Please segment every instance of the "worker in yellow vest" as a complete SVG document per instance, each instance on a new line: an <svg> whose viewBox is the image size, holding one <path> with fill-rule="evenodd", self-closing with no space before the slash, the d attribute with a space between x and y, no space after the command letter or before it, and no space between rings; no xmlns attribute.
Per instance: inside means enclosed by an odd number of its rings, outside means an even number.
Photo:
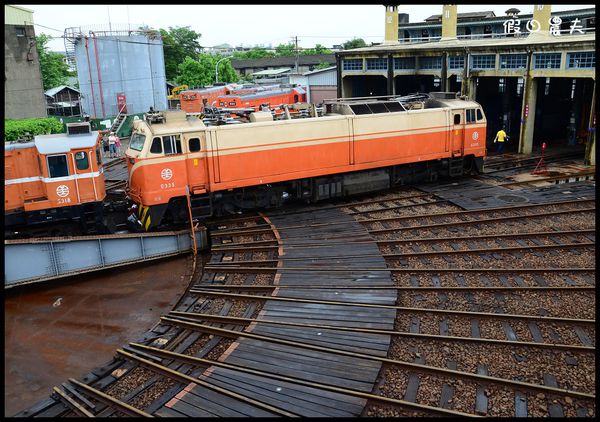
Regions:
<svg viewBox="0 0 600 422"><path fill-rule="evenodd" d="M502 154L504 149L505 141L506 143L508 141L508 137L504 129L504 125L497 133L495 139L494 138L494 143L498 143L497 150L497 154Z"/></svg>

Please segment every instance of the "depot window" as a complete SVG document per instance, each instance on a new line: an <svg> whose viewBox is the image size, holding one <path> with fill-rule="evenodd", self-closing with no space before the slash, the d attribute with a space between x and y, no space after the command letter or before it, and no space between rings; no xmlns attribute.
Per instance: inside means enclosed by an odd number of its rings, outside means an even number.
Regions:
<svg viewBox="0 0 600 422"><path fill-rule="evenodd" d="M560 68L561 57L561 53L545 53L543 54L534 54L534 68L537 69L545 68L556 69Z"/></svg>
<svg viewBox="0 0 600 422"><path fill-rule="evenodd" d="M500 54L500 69L525 69L527 65L527 54Z"/></svg>
<svg viewBox="0 0 600 422"><path fill-rule="evenodd" d="M25 27L22 27L18 26L15 28L16 32L16 36L19 37L25 37L26 35L26 31Z"/></svg>
<svg viewBox="0 0 600 422"><path fill-rule="evenodd" d="M420 69L441 69L442 67L442 59L441 55L436 57L420 57L419 60L419 65Z"/></svg>
<svg viewBox="0 0 600 422"><path fill-rule="evenodd" d="M465 57L463 56L450 56L448 57L449 61L449 68L452 69L462 69L464 66L464 61Z"/></svg>
<svg viewBox="0 0 600 422"><path fill-rule="evenodd" d="M163 150L165 155L170 155L181 154L182 152L180 137L179 135L168 135L162 137Z"/></svg>
<svg viewBox="0 0 600 422"><path fill-rule="evenodd" d="M416 67L416 61L415 57L406 57L402 58L394 58L393 61L394 65L394 69L396 70L415 69Z"/></svg>
<svg viewBox="0 0 600 422"><path fill-rule="evenodd" d="M367 58L366 60L367 70L387 70L387 66L388 62L387 59L383 58Z"/></svg>
<svg viewBox="0 0 600 422"><path fill-rule="evenodd" d="M473 55L471 59L471 69L495 69L496 65L496 56L492 54L493 55Z"/></svg>
<svg viewBox="0 0 600 422"><path fill-rule="evenodd" d="M343 62L343 70L362 70L363 68L363 60L361 59L344 59Z"/></svg>
<svg viewBox="0 0 600 422"><path fill-rule="evenodd" d="M86 153L82 151L78 151L80 152L76 152L75 156L76 166L78 170L85 170L89 168L89 162L88 157Z"/></svg>
<svg viewBox="0 0 600 422"><path fill-rule="evenodd" d="M67 155L56 155L47 157L49 178L53 178L64 177L69 175L68 165L67 160Z"/></svg>
<svg viewBox="0 0 600 422"><path fill-rule="evenodd" d="M595 68L595 52L580 52L576 53L567 53L567 68Z"/></svg>

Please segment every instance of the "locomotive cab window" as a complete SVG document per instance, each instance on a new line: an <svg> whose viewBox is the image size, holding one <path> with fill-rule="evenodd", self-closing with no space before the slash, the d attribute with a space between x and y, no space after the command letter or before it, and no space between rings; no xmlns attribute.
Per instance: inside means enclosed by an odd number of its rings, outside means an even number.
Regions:
<svg viewBox="0 0 600 422"><path fill-rule="evenodd" d="M78 170L85 170L89 168L89 162L87 154L83 151L75 152L75 156L76 166Z"/></svg>
<svg viewBox="0 0 600 422"><path fill-rule="evenodd" d="M483 114L481 109L476 109L476 113L477 121L479 121L483 120Z"/></svg>
<svg viewBox="0 0 600 422"><path fill-rule="evenodd" d="M181 154L182 152L180 137L179 135L168 135L162 137L163 145L163 151L165 155L170 155Z"/></svg>
<svg viewBox="0 0 600 422"><path fill-rule="evenodd" d="M100 167L102 163L102 156L100 150L100 148L96 148L96 153L97 163L98 167Z"/></svg>
<svg viewBox="0 0 600 422"><path fill-rule="evenodd" d="M53 178L64 177L69 175L68 165L67 160L67 155L56 155L47 157L49 178Z"/></svg>
<svg viewBox="0 0 600 422"><path fill-rule="evenodd" d="M461 122L461 115L459 114L454 114L454 123L455 125L459 125Z"/></svg>
<svg viewBox="0 0 600 422"><path fill-rule="evenodd" d="M192 138L190 139L189 140L189 151L192 152L197 152L201 150L200 138Z"/></svg>
<svg viewBox="0 0 600 422"><path fill-rule="evenodd" d="M131 137L129 148L130 148L137 151L141 151L144 145L145 141L146 138L144 134L138 133L134 133Z"/></svg>
<svg viewBox="0 0 600 422"><path fill-rule="evenodd" d="M466 123L475 123L476 119L475 118L475 109L467 109L466 112Z"/></svg>
<svg viewBox="0 0 600 422"><path fill-rule="evenodd" d="M162 149L162 145L161 138L159 137L155 137L152 142L150 150L150 154L151 153L161 154L163 150Z"/></svg>

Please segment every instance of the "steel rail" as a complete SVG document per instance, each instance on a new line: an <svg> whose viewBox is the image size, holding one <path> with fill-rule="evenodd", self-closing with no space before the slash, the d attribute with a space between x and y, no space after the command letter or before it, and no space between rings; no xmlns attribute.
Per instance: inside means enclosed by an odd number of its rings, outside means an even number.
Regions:
<svg viewBox="0 0 600 422"><path fill-rule="evenodd" d="M541 273L548 272L552 273L595 272L595 267L568 267L562 268L558 267L546 268L455 268L451 267L429 268L373 268L365 267L359 268L337 267L328 266L324 267L260 267L238 266L220 266L206 265L204 268L205 272L236 273L251 273L274 272L278 271L283 272L293 272L297 271L310 273L321 272L347 273L352 274L368 272L390 272L413 273L442 273L446 272L471 273Z"/></svg>
<svg viewBox="0 0 600 422"><path fill-rule="evenodd" d="M539 213L520 216L507 216L465 221L455 222L434 223L422 225L415 225L403 227L379 229L366 229L370 234L419 229L442 228L453 226L487 223L495 223L512 220L516 220L536 218L543 218L558 215L590 212L594 212L596 208L585 208L583 209L559 211L547 213ZM376 223L382 221L368 220L361 220L360 223ZM419 218L418 216L410 217L411 218Z"/></svg>
<svg viewBox="0 0 600 422"><path fill-rule="evenodd" d="M518 381L471 373L415 363L378 356L348 351L281 339L275 337L260 335L242 331L236 331L184 321L167 317L161 317L160 320L174 325L197 330L231 338L236 338L243 337L252 339L308 349L323 352L336 354L380 362L386 364L401 366L414 370L439 374L443 374L452 378L459 377L469 379L476 382L501 384L510 386L514 388L526 388L532 390L541 391L549 393L560 394L587 399L595 399L595 395L593 394Z"/></svg>
<svg viewBox="0 0 600 422"><path fill-rule="evenodd" d="M517 341L469 337L436 335L430 334L414 333L402 331L351 327L341 327L337 325L331 325L299 323L284 321L278 321L255 318L248 318L196 313L192 312L174 311L170 311L168 316L172 316L177 318L194 322L199 319L207 321L226 324L249 325L255 323L289 326L305 328L329 329L339 331L353 332L367 334L376 334L427 339L441 341L457 341L517 346L572 350L586 352L595 352L595 347L587 346L562 344L558 343L542 343Z"/></svg>
<svg viewBox="0 0 600 422"><path fill-rule="evenodd" d="M489 214L494 212L510 210L527 210L533 207L546 206L552 204L537 204L528 206L495 208L489 208L473 210L447 212L443 213L419 214L406 216L390 217L384 217L375 219L355 220L359 222L380 222L399 221L403 220L442 217L468 216L475 214ZM595 211L595 206L590 208L579 208L560 211L557 213L588 211ZM508 217L524 217L546 215L553 215L557 212L549 212L545 213L535 213L523 216L522 215L505 216Z"/></svg>
<svg viewBox="0 0 600 422"><path fill-rule="evenodd" d="M417 257L422 256L462 254L478 253L506 253L516 251L530 250L535 251L549 249L563 249L572 248L577 249L591 247L595 247L595 243L591 242L585 243L561 244L510 247L488 248L470 249L442 251L433 251L411 252L391 254L373 254L338 256L332 256L322 255L314 257L308 257L286 258L284 255L277 260L242 260L219 262L212 262L212 266L223 265L242 264L251 265L274 264L280 261L284 262L297 261L307 261L328 260L332 259L339 260L363 258L382 257L388 259L397 259L407 257Z"/></svg>
<svg viewBox="0 0 600 422"><path fill-rule="evenodd" d="M595 198L588 200L565 201L557 202L552 202L541 204L532 204L507 207L500 207L461 211L455 211L444 213L437 213L392 217L374 219L356 220L361 223L368 222L372 223L379 222L405 220L408 219L420 219L425 218L467 215L479 213L491 213L499 211L527 209L538 207L545 207L558 205L577 204L588 202L595 202ZM264 233L264 225L258 225L250 228L241 228L244 230L219 230L210 232L212 236L217 236ZM499 220L509 218L520 218L561 214L569 212L595 211L595 207L590 208L586 208L546 213L536 213L523 216L519 216L499 217L494 219ZM278 227L278 230L284 230L324 226L339 225L346 225L349 223L345 222L332 222L305 224ZM468 221L463 223L470 223L474 221ZM480 222L485 220L476 220ZM259 230L251 230L257 228Z"/></svg>
<svg viewBox="0 0 600 422"><path fill-rule="evenodd" d="M308 211L317 211L333 209L356 206L373 204L377 203L408 199L418 198L426 196L436 196L432 193L424 193L420 194L416 194L411 196L406 196L377 200L369 200L357 201L345 204L333 204L321 207ZM259 216L249 216L243 217L229 219L220 221L218 220L211 220L206 223L210 224L220 225L233 222L236 223L255 220L261 217ZM306 210L295 210L297 211L283 212L279 212L273 215L291 215L299 213L304 213L309 212Z"/></svg>
<svg viewBox="0 0 600 422"><path fill-rule="evenodd" d="M380 286L332 285L303 285L297 284L275 285L245 285L223 284L204 284L200 285L196 284L192 288L211 289L246 290L260 290L287 289L308 290L315 289L319 290L323 289L330 290L396 290L413 292L424 291L505 291L538 291L555 290L559 291L578 290L595 290L595 286L519 286L477 286L473 287L461 286L452 286L448 287L442 286L437 287L433 286Z"/></svg>
<svg viewBox="0 0 600 422"><path fill-rule="evenodd" d="M582 172L570 174L562 174L564 175L546 177L538 179L530 180L517 181L504 183L497 185L503 187L510 186L516 186L525 185L544 182L550 182L568 179L574 178L577 179L591 176L595 176L595 170L587 170Z"/></svg>
<svg viewBox="0 0 600 422"><path fill-rule="evenodd" d="M191 364L201 364L214 366L277 380L342 394L368 399L380 401L385 403L403 406L450 415L465 416L479 416L452 410L434 407L392 398L385 397L363 392L358 390L349 389L327 384L323 384L304 380L299 378L281 375L270 372L257 370L234 364L186 355L137 343L129 343L132 347L139 348L162 357L177 360Z"/></svg>
<svg viewBox="0 0 600 422"><path fill-rule="evenodd" d="M130 416L154 417L154 416L119 400L104 393L86 384L80 382L72 378L69 378L69 382L82 389L89 395L106 404L110 406L114 406L120 411L127 414L132 415Z"/></svg>
<svg viewBox="0 0 600 422"><path fill-rule="evenodd" d="M499 167L506 164L529 163L523 165L523 164L498 170L493 170L488 172L484 172L481 174L485 175L501 171L512 170L518 168L535 166L539 161L542 155L537 155L539 156L527 157L511 158L496 160L486 163L484 161L484 169L487 167ZM575 157L579 157L581 153L574 153L572 154L559 154L545 155L544 158L546 162L558 162L566 160L570 160Z"/></svg>
<svg viewBox="0 0 600 422"><path fill-rule="evenodd" d="M150 361L139 356L137 356L122 349L118 349L117 353L139 363L139 364L148 368L164 374L169 377L181 381L197 384L211 390L227 396L244 402L280 416L295 417L299 417L296 414L280 409L245 396L212 384L199 378L195 378L172 369L164 365Z"/></svg>
<svg viewBox="0 0 600 422"><path fill-rule="evenodd" d="M81 416L90 417L96 417L86 409L80 404L70 397L64 392L55 386L54 385L53 390L59 397L62 401L74 411Z"/></svg>
<svg viewBox="0 0 600 422"><path fill-rule="evenodd" d="M368 303L336 301L330 301L307 299L278 296L264 296L244 294L219 292L191 288L188 293L198 295L223 297L258 300L268 300L290 302L333 305L386 309L391 309L404 312L415 312L434 313L465 316L475 316L491 318L510 319L518 319L553 322L561 322L585 324L595 324L595 320L591 319L581 319L533 316L516 314L491 313L425 308L413 308L394 305L384 305Z"/></svg>
<svg viewBox="0 0 600 422"><path fill-rule="evenodd" d="M515 238L542 237L572 235L588 233L595 233L596 229L586 229L582 230L549 231L537 232L526 232L515 234L491 234L470 236L466 240L464 236L419 238L391 240L355 241L350 243L355 244L370 244L374 242L381 246L389 244L418 243L445 241L455 241L476 240L493 238L508 239ZM211 250L216 252L257 251L269 250L278 248L277 239L248 242L240 242L213 246ZM319 244L286 245L285 249L300 249L316 247L333 247L342 245L346 245L350 242L339 242L335 243ZM245 245L264 245L262 246L243 246Z"/></svg>
<svg viewBox="0 0 600 422"><path fill-rule="evenodd" d="M417 207L434 204L444 203L451 202L445 198L441 200L435 200L428 202L412 204L402 205L397 205L386 208L379 209L373 210L348 211L343 211L349 215L355 215L372 213L383 212L387 211L400 209L405 208L410 208Z"/></svg>
<svg viewBox="0 0 600 422"><path fill-rule="evenodd" d="M287 212L284 210L270 214L272 216L284 216L304 213L308 212L335 209L365 205L369 205L378 203L389 202L399 200L418 198L426 196L435 196L435 193L422 193L408 196L404 196L388 198L384 199L376 199L357 201L348 203L336 204L325 205L321 207L315 207L314 209L306 210L307 209L300 210L296 210ZM400 193L404 191L400 191Z"/></svg>

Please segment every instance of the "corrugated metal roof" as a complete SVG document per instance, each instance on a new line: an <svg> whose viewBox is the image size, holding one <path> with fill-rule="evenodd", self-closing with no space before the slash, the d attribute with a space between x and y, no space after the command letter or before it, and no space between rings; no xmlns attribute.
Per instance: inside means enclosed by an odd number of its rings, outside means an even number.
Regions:
<svg viewBox="0 0 600 422"><path fill-rule="evenodd" d="M39 152L43 154L49 154L67 152L74 148L86 148L94 146L96 142L98 134L98 131L94 131L88 134L69 135L62 133L64 134L39 135L34 137L34 143Z"/></svg>
<svg viewBox="0 0 600 422"><path fill-rule="evenodd" d="M55 95L59 92L67 88L68 88L79 93L80 93L80 91L70 86L64 85L63 86L55 87L45 91L45 95L50 96L52 96L51 97Z"/></svg>
<svg viewBox="0 0 600 422"><path fill-rule="evenodd" d="M291 71L291 68L281 68L279 69L269 69L257 72L252 73L253 76L265 76L278 75Z"/></svg>
<svg viewBox="0 0 600 422"><path fill-rule="evenodd" d="M331 66L333 67L322 68L324 69L319 69L307 72L306 71L303 75L307 76L308 75L313 75L318 73L327 72L333 70L335 70L337 66Z"/></svg>

